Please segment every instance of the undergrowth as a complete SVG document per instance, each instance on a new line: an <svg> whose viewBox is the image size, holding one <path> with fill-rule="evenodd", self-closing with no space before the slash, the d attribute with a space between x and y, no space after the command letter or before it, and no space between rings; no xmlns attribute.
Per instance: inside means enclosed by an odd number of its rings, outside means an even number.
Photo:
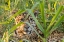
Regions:
<svg viewBox="0 0 64 42"><path fill-rule="evenodd" d="M40 30L44 34L44 37L41 36L41 35L39 35L39 33L35 29L33 29L35 32L43 40L43 42L47 42L46 40L47 40L48 36L55 30L59 27L60 30L62 28L63 31L64 31L63 27L64 28L63 24L64 25L64 13L63 12L64 10L63 9L64 9L64 7L63 4L60 3L62 0L61 1L60 0L53 0L51 1L51 0L0 0L0 25L2 25L3 27L0 27L0 28L3 28L2 34L3 33L3 35L2 38L0 38L0 42L9 42L9 39L12 34L20 24L21 25L21 24L26 23L32 28L34 28L30 25L30 23L27 22L21 22L16 25L14 23L15 20L14 20L14 17L18 16L20 14L24 12L27 11L29 15L30 14L34 20L39 30L40 29ZM38 10L40 12L38 16L38 19L36 19L33 12L34 10ZM17 9L19 11L15 13L14 15L11 14L14 9ZM19 41L19 42L22 42L22 41ZM60 24L62 24L60 25ZM62 27L60 28L60 27ZM49 23L49 24L48 23ZM48 24L48 25L47 25Z"/></svg>

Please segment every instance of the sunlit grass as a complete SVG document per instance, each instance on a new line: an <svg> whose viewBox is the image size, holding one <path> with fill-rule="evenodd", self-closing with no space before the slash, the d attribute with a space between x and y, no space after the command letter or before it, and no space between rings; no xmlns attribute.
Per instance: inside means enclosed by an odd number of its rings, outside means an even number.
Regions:
<svg viewBox="0 0 64 42"><path fill-rule="evenodd" d="M63 5L60 5L58 4L59 7L57 7L57 2L58 2L58 0L55 1L53 1L53 3L52 3L52 1L50 0L50 1L49 0L47 5L50 5L50 7L47 6L47 8L45 7L46 6L46 1L45 0L36 0L34 1L34 0L22 0L20 1L20 0L15 0L14 2L12 0L9 0L8 1L6 0L7 5L0 5L0 8L4 9L4 11L8 11L10 15L14 9L18 9L18 12L15 13L14 15L11 16L7 19L7 21L4 21L2 22L0 21L0 24L4 24L5 25L11 23L13 19L17 16L25 12L26 10L30 16L31 15L35 22L39 30L40 29L40 31L44 34L44 37L41 36L37 31L30 25L30 23L27 22L21 22L16 25L14 25L13 27L8 30L6 32L5 31L2 38L2 40L0 40L1 42L9 42L9 36L10 36L10 34L12 34L16 30L17 27L20 26L21 24L26 23L35 31L36 34L42 39L42 41L47 42L46 40L48 37L53 31L57 29L57 27L60 25L60 23L64 21L64 15L61 15L62 10L64 9L64 6ZM42 15L40 16L41 18L38 19L35 17L33 12L36 9L37 10L36 7L39 9L38 11L40 12L40 15ZM49 14L50 15L51 12L51 15L53 15L50 21L49 21L50 24L47 26L47 18L46 18L47 17L46 15ZM14 3L14 7L11 9L11 7L12 6L11 3ZM43 24L42 24L39 21L41 20ZM50 13L46 13L48 9L48 12L50 12ZM54 10L52 11L52 7ZM22 40L18 42L22 42ZM56 21L57 18L59 19ZM59 15L61 15L60 18ZM18 7L18 5L20 6ZM55 14L53 15L53 13ZM21 4L20 4L21 3ZM19 4L20 4L20 5ZM53 4L53 5L52 4ZM21 7L20 7L21 6ZM20 8L19 7L20 7ZM6 15L6 14L5 14ZM59 17L59 18L58 18Z"/></svg>

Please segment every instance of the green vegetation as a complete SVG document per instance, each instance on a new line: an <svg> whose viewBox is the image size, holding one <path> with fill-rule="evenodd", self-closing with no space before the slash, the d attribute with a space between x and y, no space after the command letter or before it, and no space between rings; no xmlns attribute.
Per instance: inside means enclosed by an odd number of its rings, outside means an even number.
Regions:
<svg viewBox="0 0 64 42"><path fill-rule="evenodd" d="M36 33L43 40L43 42L48 42L46 41L48 37L53 31L56 30L58 27L60 31L60 29L59 26L61 26L60 24L64 25L64 13L63 12L64 10L63 9L64 9L64 7L63 4L59 3L64 0L62 0L60 1L60 0L57 0L55 1L55 0L53 0L51 1L51 0L0 0L0 25L2 25L3 27L0 27L0 28L3 28L2 34L3 33L3 37L2 38L0 38L0 42L9 42L9 39L12 34L13 31L16 30L16 27L18 27L20 24L27 23L31 28L34 28L30 25L30 23L27 22L20 22L20 23L18 23L17 25L14 25L14 17L18 16L19 14L24 12L27 11L29 15L30 14L34 20L39 30L40 29L40 31L44 34L44 37L42 37L41 35L39 35L39 33L35 29L33 29ZM38 10L41 13L38 15L38 19L36 18L35 17L33 11ZM15 9L18 9L18 12L16 12L14 15L11 14L12 11ZM64 26L61 27L64 28ZM64 31L64 29L62 29ZM49 24L48 23L49 23ZM48 25L47 24L48 24ZM20 42L21 42L21 41Z"/></svg>

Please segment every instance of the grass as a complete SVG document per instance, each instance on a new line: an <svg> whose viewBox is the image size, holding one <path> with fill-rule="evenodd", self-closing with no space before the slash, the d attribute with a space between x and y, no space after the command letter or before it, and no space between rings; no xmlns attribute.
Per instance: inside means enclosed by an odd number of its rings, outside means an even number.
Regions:
<svg viewBox="0 0 64 42"><path fill-rule="evenodd" d="M60 25L60 23L62 23L64 21L64 15L61 14L62 11L63 11L64 7L63 5L58 5L59 7L57 7L57 1L53 1L54 3L52 3L53 4L53 6L50 6L51 8L50 9L48 9L48 7L46 8L45 4L46 5L46 1L45 0L40 0L40 1L39 0L36 0L34 1L34 0L27 0L27 1L23 0L20 1L20 0L15 0L14 2L13 0L9 0L5 2L7 3L7 6L6 5L4 6L4 5L1 5L0 8L2 8L5 11L9 12L9 15L12 12L12 10L14 10L14 9L18 9L18 12L15 13L13 16L11 16L7 19L7 21L4 21L2 22L0 21L0 24L4 24L5 25L11 23L14 18L15 17L20 14L23 13L23 12L28 11L28 14L30 14L34 20L39 30L40 29L40 31L44 34L44 37L41 36L39 33L30 25L30 23L27 22L21 22L18 24L10 28L9 30L7 30L4 32L2 39L0 40L1 42L10 42L8 41L11 33L12 34L12 32L14 32L14 30L16 30L17 27L20 26L21 24L26 23L35 31L35 33L41 38L43 42L47 42L46 40L47 40L47 39L49 36L54 30L56 30L58 26ZM39 18L39 19L35 18L33 11L36 9L36 10L38 9L40 11L40 16L41 18ZM51 23L47 26L47 18L46 18L47 16L46 16L46 11L47 13L49 12L50 13L53 15L50 21L48 22ZM41 22L39 22L40 19L43 23L42 25ZM52 11L52 8L54 8L54 11ZM13 5L10 4L15 3ZM48 2L51 3L51 1ZM12 8L12 6L15 6ZM47 12L47 10L50 10ZM62 15L59 17L59 15ZM31 4L29 2L31 2ZM55 14L53 15L53 13ZM58 1L58 2L60 2ZM23 2L21 3L21 2ZM21 5L21 4L23 4ZM20 5L18 6L18 5ZM55 6L53 7L53 6ZM37 9L36 9L37 8ZM50 16L50 15L49 15ZM58 18L59 17L59 18ZM20 42L21 42L21 41Z"/></svg>
<svg viewBox="0 0 64 42"><path fill-rule="evenodd" d="M59 14L59 15L63 8L63 6L60 6L56 13L52 19L48 27L45 30L38 21L35 17L33 12L31 12L31 10L29 10L29 14L31 14L32 17L33 17L34 20L35 20L35 22L40 30L42 31L43 34L44 34L44 39L43 40L44 42L48 42L46 41L47 37L50 35L51 32L52 32L58 28L56 28L64 20L64 15L60 17L60 19L58 19L58 21L55 23L56 18L58 17ZM42 8L40 10L41 10L42 18L43 19L44 27L46 27L46 21L45 21L45 16L44 16L44 3L42 2L42 3L40 3L40 7ZM52 25L55 25L52 27ZM34 7L35 5L33 6ZM55 24L54 23L55 23ZM52 28L51 27L52 27ZM49 31L50 31L50 32Z"/></svg>

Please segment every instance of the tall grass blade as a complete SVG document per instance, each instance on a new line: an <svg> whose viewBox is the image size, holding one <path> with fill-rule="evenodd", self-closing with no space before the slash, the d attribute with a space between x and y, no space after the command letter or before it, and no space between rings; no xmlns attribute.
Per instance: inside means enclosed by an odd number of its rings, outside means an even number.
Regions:
<svg viewBox="0 0 64 42"><path fill-rule="evenodd" d="M50 30L51 32L57 29L56 27L59 26L60 23L64 20L64 16L61 16L59 20L55 23L52 29Z"/></svg>
<svg viewBox="0 0 64 42"><path fill-rule="evenodd" d="M8 2L8 7L10 11L10 0Z"/></svg>
<svg viewBox="0 0 64 42"><path fill-rule="evenodd" d="M35 10L33 9L36 8L39 3L40 2L36 2L32 7L31 10Z"/></svg>
<svg viewBox="0 0 64 42"><path fill-rule="evenodd" d="M11 28L8 32L9 32L10 35L15 29L16 31L16 28L22 24L24 23L22 22L19 23Z"/></svg>
<svg viewBox="0 0 64 42"><path fill-rule="evenodd" d="M56 9L58 1L59 0L56 0L54 4L54 7L56 13Z"/></svg>
<svg viewBox="0 0 64 42"><path fill-rule="evenodd" d="M63 7L64 6L60 6L55 15L52 19L49 26L48 27L46 31L49 31L50 30L52 25L54 24L55 20L56 18L57 20L57 16L58 17L60 12L62 11Z"/></svg>
<svg viewBox="0 0 64 42"><path fill-rule="evenodd" d="M17 12L8 19L9 21L15 17L23 13L24 12L26 11L22 10L18 10L18 12Z"/></svg>
<svg viewBox="0 0 64 42"><path fill-rule="evenodd" d="M34 13L30 10L28 10L29 14L31 15L35 22L38 28L44 33L44 29L43 28L34 15Z"/></svg>
<svg viewBox="0 0 64 42"><path fill-rule="evenodd" d="M44 11L44 0L43 1L43 2L40 2L40 6L41 16L44 26L45 29L46 27L45 16Z"/></svg>
<svg viewBox="0 0 64 42"><path fill-rule="evenodd" d="M34 8L36 8L39 3L38 1L36 4L35 3L31 9L28 9L28 13L31 15L35 22L38 28L44 33L44 29L43 28L34 15L34 13L32 12Z"/></svg>
<svg viewBox="0 0 64 42"><path fill-rule="evenodd" d="M18 12L17 12L12 16L7 20L9 21L0 22L0 24L6 24L10 23L13 18L26 11L22 10L18 10Z"/></svg>
<svg viewBox="0 0 64 42"><path fill-rule="evenodd" d="M5 22L0 22L0 24L8 24L10 22L8 21L3 21Z"/></svg>

